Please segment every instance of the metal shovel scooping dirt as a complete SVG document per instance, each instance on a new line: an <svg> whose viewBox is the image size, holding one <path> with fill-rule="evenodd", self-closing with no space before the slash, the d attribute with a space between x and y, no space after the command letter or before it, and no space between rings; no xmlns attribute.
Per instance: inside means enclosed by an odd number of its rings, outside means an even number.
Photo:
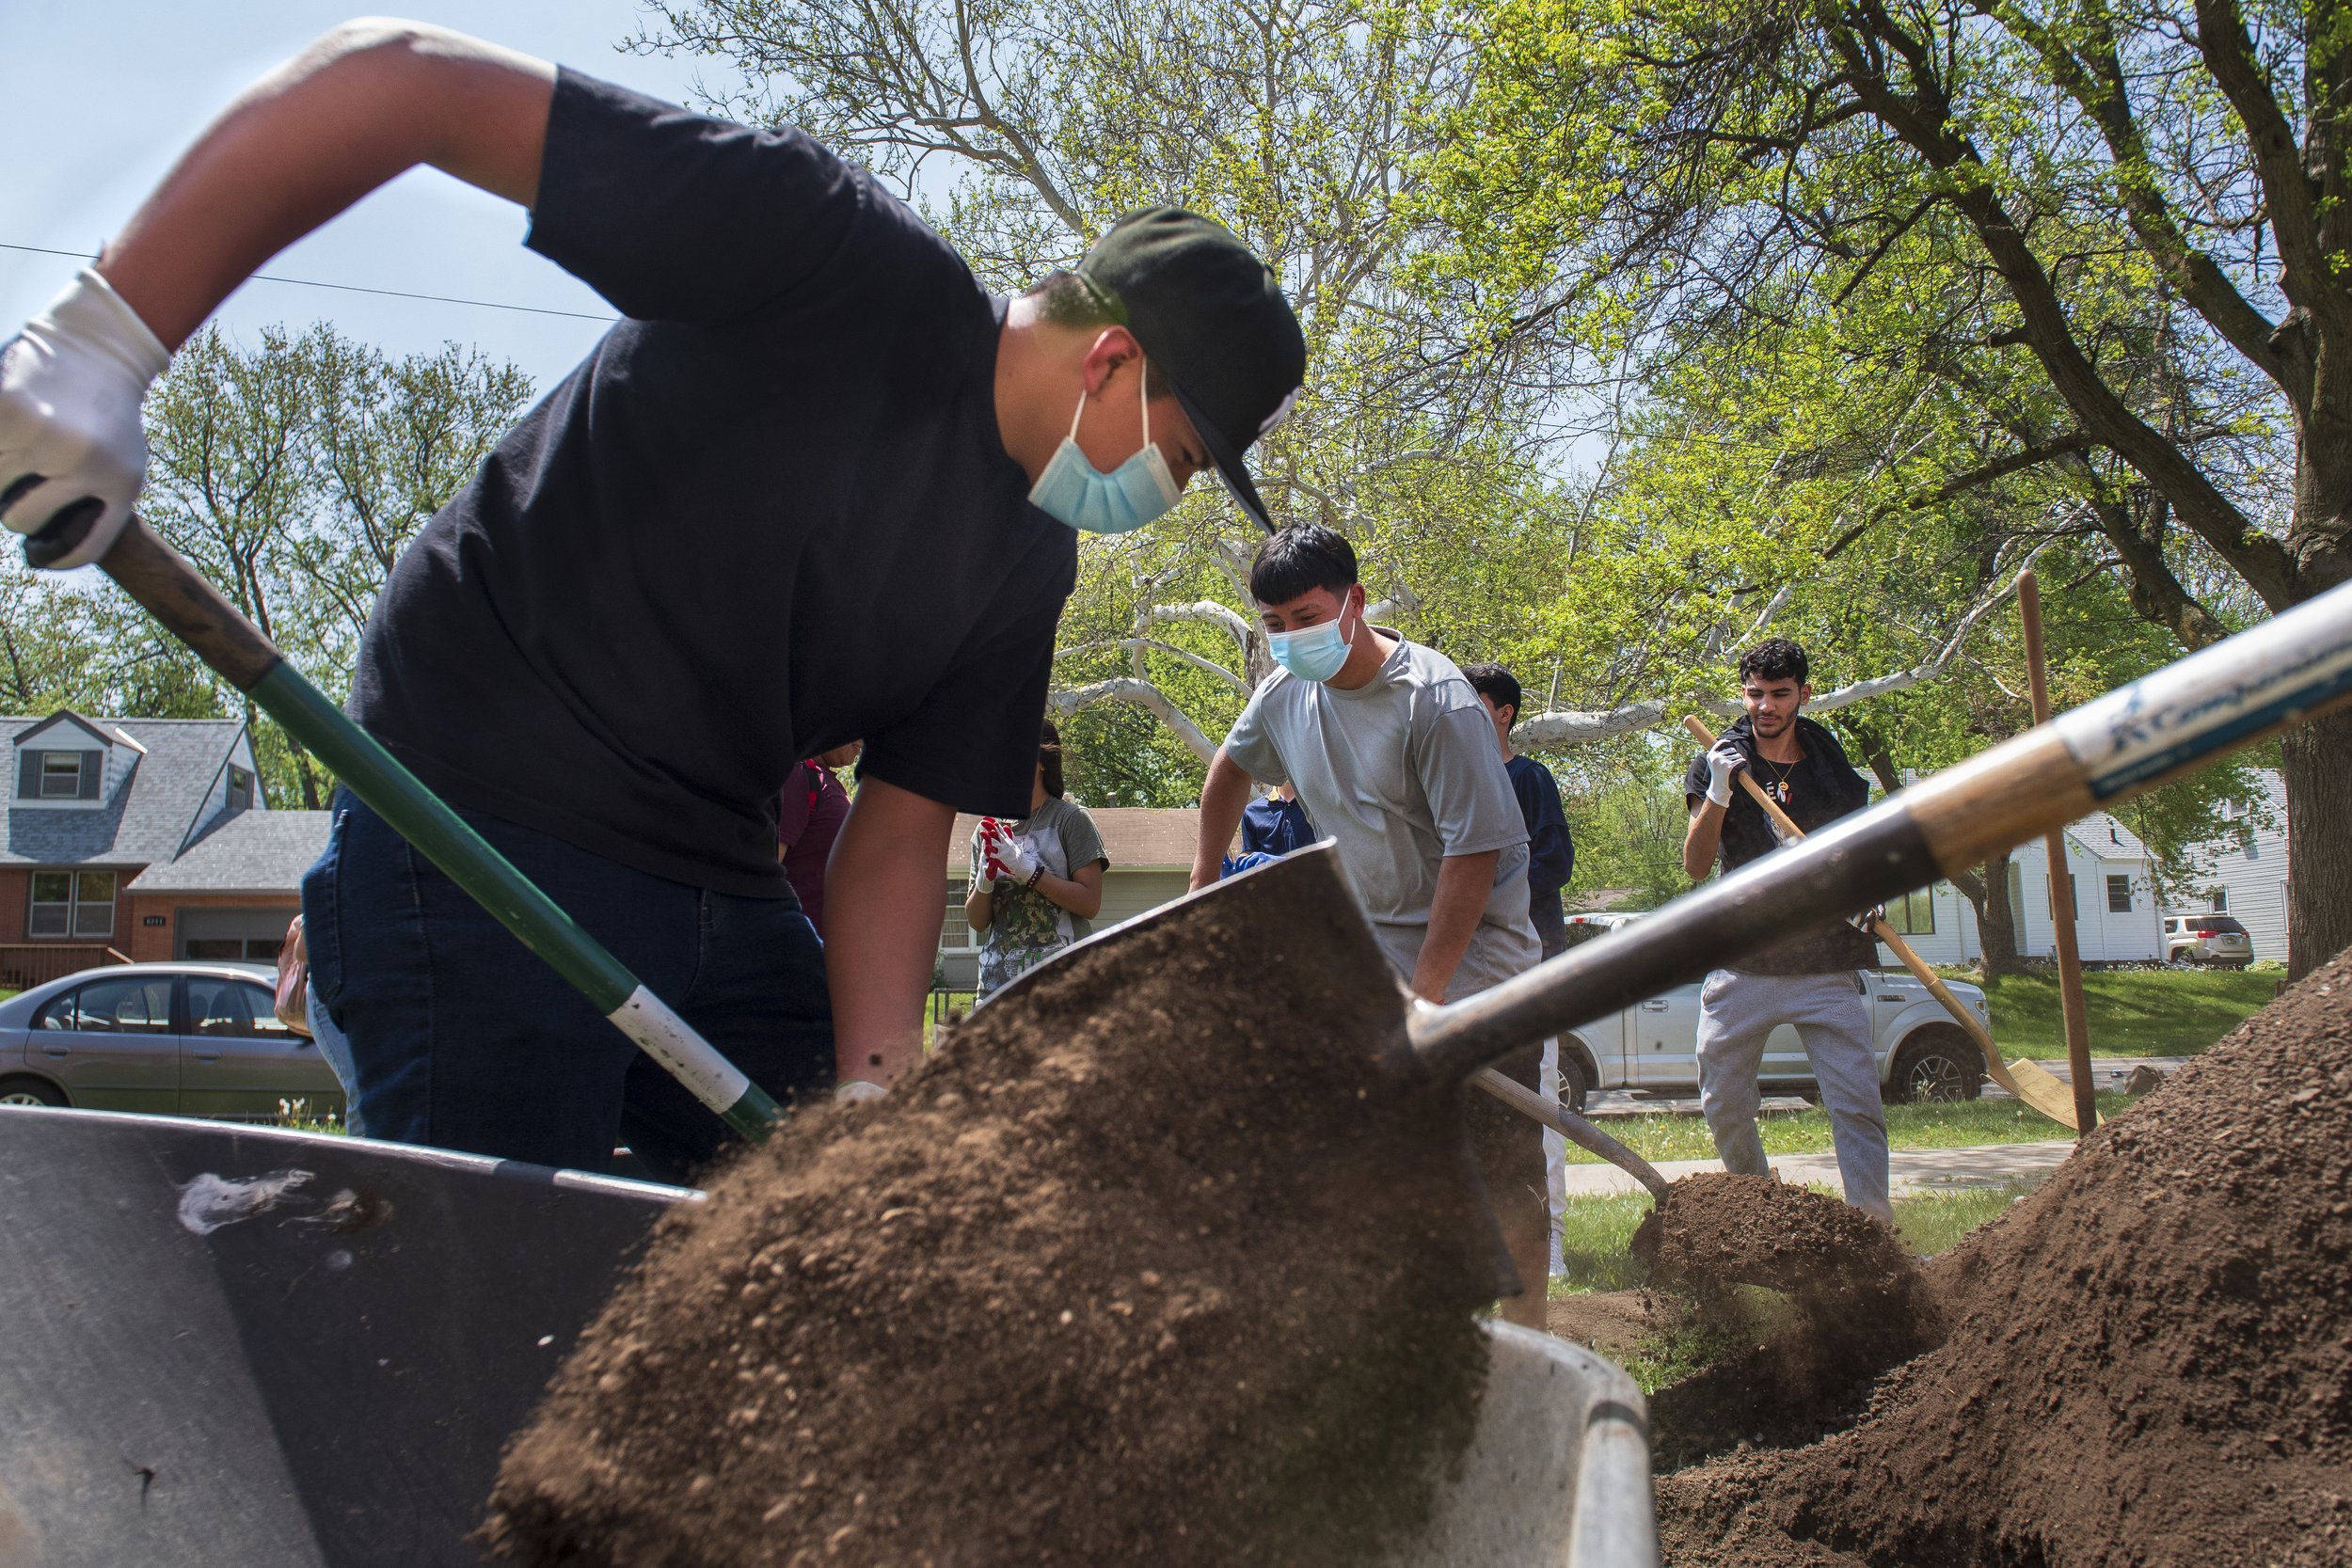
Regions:
<svg viewBox="0 0 2352 1568"><path fill-rule="evenodd" d="M1250 944L1279 972L1359 974L1364 985L1398 987L1401 1001L1392 1032L1367 1045L1390 1070L1437 1085L1466 1080L1513 1050L1613 1012L1751 953L1807 925L1846 916L1977 864L1993 853L2142 792L2222 753L2352 702L2352 585L2344 586L2058 718L1629 924L1486 991L1443 1007L1407 1001L1347 886L1334 847L1319 845L1101 932L1083 946L1134 940L1207 898L1220 900L1220 920L1254 930ZM1065 953L1017 981L989 1006L1009 1006L1070 958Z"/></svg>

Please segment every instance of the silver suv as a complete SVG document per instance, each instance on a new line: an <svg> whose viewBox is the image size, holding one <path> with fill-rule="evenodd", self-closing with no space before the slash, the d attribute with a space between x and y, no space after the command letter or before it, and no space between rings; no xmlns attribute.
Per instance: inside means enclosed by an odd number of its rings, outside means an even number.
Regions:
<svg viewBox="0 0 2352 1568"><path fill-rule="evenodd" d="M1694 981L1580 1027L1562 1039L1562 1101L1579 1109L1591 1089L1628 1089L1674 1097L1696 1093L1700 984ZM1853 979L1870 1015L1883 1098L1889 1101L1972 1100L1980 1095L1984 1075L1983 1055L1931 994L1911 974L1856 969ZM1758 1081L1764 1091L1816 1096L1818 1088L1798 1031L1785 1024L1769 1036ZM1598 914L1568 917L1569 945L1597 939L1638 914ZM1948 980L1948 989L1990 1028L1986 999L1980 987Z"/></svg>
<svg viewBox="0 0 2352 1568"><path fill-rule="evenodd" d="M63 1106L249 1120L274 1119L283 1101L305 1101L311 1116L342 1115L343 1091L331 1068L310 1039L286 1028L273 1014L272 971L265 965L180 962L134 964L80 972L0 1002L0 1104Z"/></svg>
<svg viewBox="0 0 2352 1568"><path fill-rule="evenodd" d="M2251 936L2241 924L2224 913L2164 917L2163 935L2168 961L2243 969L2252 962Z"/></svg>

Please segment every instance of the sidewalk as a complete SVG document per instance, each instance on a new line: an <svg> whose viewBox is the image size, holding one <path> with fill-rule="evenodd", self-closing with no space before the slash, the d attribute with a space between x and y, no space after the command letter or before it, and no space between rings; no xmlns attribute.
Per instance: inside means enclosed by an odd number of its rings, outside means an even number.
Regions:
<svg viewBox="0 0 2352 1568"><path fill-rule="evenodd" d="M1889 1159L1892 1195L1999 1186L2012 1180L2035 1184L2064 1162L2076 1146L2073 1137L2041 1142L1892 1151ZM1643 1191L1635 1179L1613 1165L1578 1164L1565 1166L1565 1196L1572 1197L1619 1195ZM1839 1179L1834 1152L1773 1156L1771 1163L1781 1180L1837 1188ZM1686 1176L1721 1170L1719 1161L1661 1162L1655 1167L1670 1181Z"/></svg>

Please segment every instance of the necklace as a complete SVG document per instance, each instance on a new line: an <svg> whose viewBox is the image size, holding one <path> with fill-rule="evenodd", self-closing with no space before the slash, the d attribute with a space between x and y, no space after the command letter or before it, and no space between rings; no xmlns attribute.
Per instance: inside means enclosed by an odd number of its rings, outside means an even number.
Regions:
<svg viewBox="0 0 2352 1568"><path fill-rule="evenodd" d="M1772 782L1766 786L1767 790L1780 804L1786 805L1790 798L1788 780L1794 768L1802 760L1802 755L1785 766L1764 756L1759 747L1756 752L1756 760L1773 769L1775 776Z"/></svg>

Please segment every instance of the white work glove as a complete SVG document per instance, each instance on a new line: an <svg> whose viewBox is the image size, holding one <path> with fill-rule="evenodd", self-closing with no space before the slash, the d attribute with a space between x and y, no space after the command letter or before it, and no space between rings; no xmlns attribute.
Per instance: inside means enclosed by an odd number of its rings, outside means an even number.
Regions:
<svg viewBox="0 0 2352 1568"><path fill-rule="evenodd" d="M1722 737L1704 754L1709 774L1709 783L1706 797L1711 803L1727 809L1731 802L1736 775L1747 766L1745 754L1735 738Z"/></svg>
<svg viewBox="0 0 2352 1568"><path fill-rule="evenodd" d="M62 570L96 561L109 549L128 519L144 475L147 452L140 415L144 393L167 364L168 353L149 327L96 271L85 268L55 300L0 349L0 519L19 533L40 534L56 523L59 532L26 543L28 563Z"/></svg>
<svg viewBox="0 0 2352 1568"><path fill-rule="evenodd" d="M989 851L993 874L999 879L1008 879L1025 885L1041 865L1038 857L1009 833L998 839Z"/></svg>
<svg viewBox="0 0 2352 1568"><path fill-rule="evenodd" d="M886 1098L888 1091L884 1085L868 1080L846 1079L837 1083L833 1101L838 1105L868 1101Z"/></svg>

